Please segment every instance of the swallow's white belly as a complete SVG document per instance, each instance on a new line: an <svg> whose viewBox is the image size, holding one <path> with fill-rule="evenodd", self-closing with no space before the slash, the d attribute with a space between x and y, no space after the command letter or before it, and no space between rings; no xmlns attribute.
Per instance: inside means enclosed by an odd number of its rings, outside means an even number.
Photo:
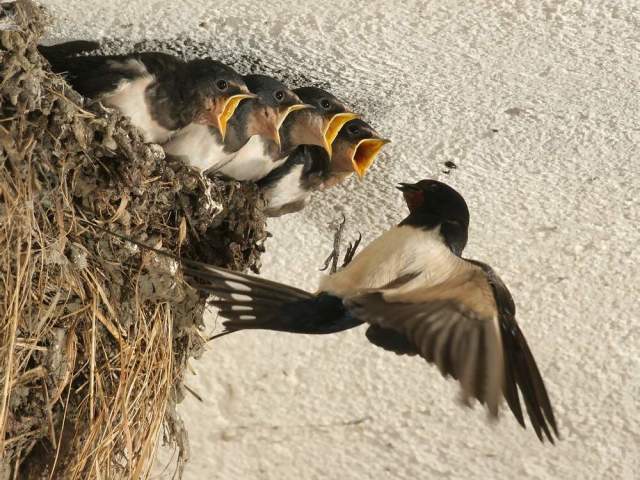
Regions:
<svg viewBox="0 0 640 480"><path fill-rule="evenodd" d="M406 226L400 226L391 229L372 242L357 255L348 266L332 275L323 277L320 282L320 290L343 296L353 295L366 289L380 288L405 275L420 274L414 279L406 286L417 285L425 286L438 284L450 277L460 265L461 259L453 254L443 241L438 229L428 230Z"/></svg>
<svg viewBox="0 0 640 480"><path fill-rule="evenodd" d="M103 96L101 99L105 105L117 108L122 113L129 118L132 124L142 131L145 142L162 143L166 141L171 134L171 131L163 127L153 119L147 101L146 92L147 88L154 80L153 76L148 75L131 81L123 81L116 91L112 94Z"/></svg>
<svg viewBox="0 0 640 480"><path fill-rule="evenodd" d="M221 167L217 171L229 177L242 181L250 180L256 181L264 177L274 169L283 164L286 158L274 162L267 153L267 146L262 136L254 135L249 140L235 155L232 160Z"/></svg>
<svg viewBox="0 0 640 480"><path fill-rule="evenodd" d="M307 191L302 188L301 181L302 173L304 165L296 165L284 176L280 179L272 186L267 188L265 192L265 199L267 203L267 209L277 211L286 205L303 200L307 195Z"/></svg>
<svg viewBox="0 0 640 480"><path fill-rule="evenodd" d="M223 144L219 143L216 137L209 126L192 123L179 131L164 145L165 152L170 155L181 158L187 164L204 172L210 169L218 167L233 158L234 153L225 152Z"/></svg>

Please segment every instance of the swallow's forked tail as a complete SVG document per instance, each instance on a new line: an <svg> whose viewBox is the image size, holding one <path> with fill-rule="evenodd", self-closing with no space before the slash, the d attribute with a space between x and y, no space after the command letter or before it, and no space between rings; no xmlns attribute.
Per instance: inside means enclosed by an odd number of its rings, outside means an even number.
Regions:
<svg viewBox="0 0 640 480"><path fill-rule="evenodd" d="M172 259L180 263L188 284L195 288L216 298L209 303L219 308L219 314L228 319L224 324L226 330L212 338L222 336L235 331L246 329L263 329L295 333L322 334L334 333L361 325L363 322L355 318L346 310L342 299L328 293L312 294L304 290L262 278L232 271L193 260L179 258L172 254L145 244L97 225L92 225L97 229L156 253Z"/></svg>
<svg viewBox="0 0 640 480"><path fill-rule="evenodd" d="M346 311L341 298L325 293L315 295L300 289L265 279L191 261L186 261L183 265L183 272L188 278L188 284L215 297L210 303L219 309L219 314L228 320L224 322L226 330L217 337L233 331L248 329L263 329L296 333L319 334L334 333L360 325L362 322L355 319Z"/></svg>

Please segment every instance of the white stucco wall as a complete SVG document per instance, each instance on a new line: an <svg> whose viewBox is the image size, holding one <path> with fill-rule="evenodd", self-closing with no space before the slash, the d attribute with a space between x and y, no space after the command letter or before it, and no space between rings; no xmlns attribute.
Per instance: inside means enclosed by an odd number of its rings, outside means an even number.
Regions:
<svg viewBox="0 0 640 480"><path fill-rule="evenodd" d="M267 71L298 70L311 79L330 82L332 91L360 109L383 134L393 139L364 182L353 181L316 200L305 212L271 222L263 275L312 289L332 240L327 225L343 209L350 220L350 232L363 231L366 242L406 214L393 184L433 175L452 183L466 196L473 216L467 255L491 263L508 284L517 302L520 322L543 372L559 421L562 439L555 447L539 444L532 430L522 431L508 412L496 426L488 423L482 409L466 410L456 402L457 387L417 358L400 358L369 345L362 329L323 338L260 332L239 333L218 340L193 368L198 373L188 382L204 399L203 404L189 397L180 408L191 434L192 458L186 479L509 479L640 479L640 205L640 94L640 4L629 1L405 1L237 1L45 0L56 18L51 38L181 39L178 46L189 54L204 49L243 68L250 58L260 57ZM459 165L449 176L440 173L447 159Z"/></svg>

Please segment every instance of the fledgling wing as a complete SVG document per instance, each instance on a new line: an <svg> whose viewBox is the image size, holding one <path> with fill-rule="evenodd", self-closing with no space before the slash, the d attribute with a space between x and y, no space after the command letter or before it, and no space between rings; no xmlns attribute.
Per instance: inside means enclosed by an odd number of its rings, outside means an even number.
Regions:
<svg viewBox="0 0 640 480"><path fill-rule="evenodd" d="M209 303L219 308L219 314L228 320L223 323L227 332L248 329L263 329L295 333L318 334L334 333L363 324L346 313L341 298L326 294L315 295L300 289L258 277L230 271L197 262L190 261L183 263L183 272L188 278L188 283L198 290L211 294L216 298Z"/></svg>
<svg viewBox="0 0 640 480"><path fill-rule="evenodd" d="M46 46L44 45L39 45L38 48L41 54L47 58L58 59L77 55L81 53L85 53L94 51L100 49L100 43L95 41L81 40L64 42Z"/></svg>
<svg viewBox="0 0 640 480"><path fill-rule="evenodd" d="M182 74L185 64L181 59L169 54L158 52L146 52L123 55L106 55L76 56L80 53L84 53L98 49L100 45L96 42L84 41L75 41L49 46L38 46L39 51L49 62L54 72L63 74L69 83L81 94L90 98L95 98L113 91L117 88L123 80L132 80L147 73L163 80L169 79L179 84L183 81Z"/></svg>
<svg viewBox="0 0 640 480"><path fill-rule="evenodd" d="M546 391L536 365L522 336L516 341L504 340L504 322L494 292L494 286L482 268L469 262L469 267L452 278L436 286L399 293L389 290L381 290L347 299L345 303L347 309L356 317L371 324L366 336L372 343L399 354L417 354L436 365L444 376L451 376L460 382L464 399L475 398L487 406L491 415L496 416L503 395L520 423L524 426L516 386L521 388L535 432L542 441L542 430L553 444L554 439L548 425L558 434ZM516 391L515 403L512 391Z"/></svg>
<svg viewBox="0 0 640 480"><path fill-rule="evenodd" d="M122 80L131 80L140 74L140 68L134 64L121 61L121 57L95 56L65 56L59 57L54 54L50 55L41 49L41 52L49 62L53 71L63 75L71 86L85 97L95 98L115 90Z"/></svg>

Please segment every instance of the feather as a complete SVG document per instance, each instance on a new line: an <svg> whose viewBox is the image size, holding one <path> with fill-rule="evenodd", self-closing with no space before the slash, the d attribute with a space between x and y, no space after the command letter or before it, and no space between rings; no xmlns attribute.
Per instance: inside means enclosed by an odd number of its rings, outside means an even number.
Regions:
<svg viewBox="0 0 640 480"><path fill-rule="evenodd" d="M496 417L503 395L518 422L524 428L524 420L518 390L520 390L531 423L539 439L547 439L553 443L558 431L550 400L534 358L515 320L515 305L506 287L489 267L479 262L468 261L465 268L459 268L446 280L437 284L405 290L381 289L348 298L344 304L353 315L376 328L367 337L375 344L399 354L417 352L429 362L435 364L443 376L451 376L460 382L463 398L467 402L473 397L487 406L491 416Z"/></svg>

